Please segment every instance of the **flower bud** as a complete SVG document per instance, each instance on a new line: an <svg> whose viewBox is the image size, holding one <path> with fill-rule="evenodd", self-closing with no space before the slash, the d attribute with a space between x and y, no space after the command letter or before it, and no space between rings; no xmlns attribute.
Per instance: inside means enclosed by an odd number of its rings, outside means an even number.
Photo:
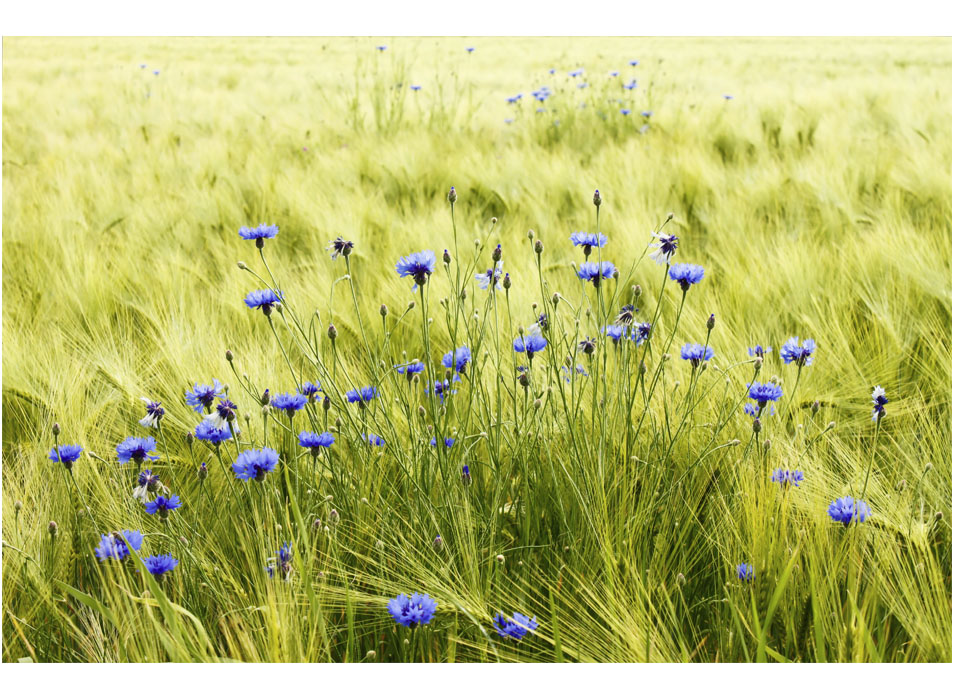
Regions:
<svg viewBox="0 0 954 700"><path fill-rule="evenodd" d="M763 446L762 444L764 450L767 451L771 448L771 442L768 438L763 442Z"/></svg>
<svg viewBox="0 0 954 700"><path fill-rule="evenodd" d="M641 286L639 284L632 286L632 292L635 303L641 295L642 291Z"/></svg>
<svg viewBox="0 0 954 700"><path fill-rule="evenodd" d="M444 547L444 543L442 537L439 535L435 537L435 538L432 544L434 550L439 553L439 552L443 551Z"/></svg>
<svg viewBox="0 0 954 700"><path fill-rule="evenodd" d="M714 328L715 324L715 315L711 313L706 323L706 325L707 329L711 331Z"/></svg>
<svg viewBox="0 0 954 700"><path fill-rule="evenodd" d="M330 525L336 525L340 521L340 517L338 512L336 509L332 509L329 514L328 518Z"/></svg>
<svg viewBox="0 0 954 700"><path fill-rule="evenodd" d="M498 564L504 564L505 560L505 556L501 554L497 554L499 555L496 555L496 560Z"/></svg>
<svg viewBox="0 0 954 700"><path fill-rule="evenodd" d="M415 307L415 301L413 300L409 301L407 308L409 312L411 310Z"/></svg>
<svg viewBox="0 0 954 700"><path fill-rule="evenodd" d="M421 418L424 418L426 415L426 411L424 407L419 405L418 409L418 413Z"/></svg>
<svg viewBox="0 0 954 700"><path fill-rule="evenodd" d="M189 432L185 434L185 441L187 445L192 445L194 440L194 435L190 432Z"/></svg>
<svg viewBox="0 0 954 700"><path fill-rule="evenodd" d="M676 584L680 586L685 584L686 579L683 573L679 572L681 573L677 573L676 580Z"/></svg>
<svg viewBox="0 0 954 700"><path fill-rule="evenodd" d="M820 402L816 399L812 404L811 408L811 412L813 416L817 414L820 409Z"/></svg>
<svg viewBox="0 0 954 700"><path fill-rule="evenodd" d="M730 446L738 446L742 442L738 439L734 439L726 443Z"/></svg>
<svg viewBox="0 0 954 700"><path fill-rule="evenodd" d="M462 482L465 486L469 486L472 482L472 477L468 465L462 465L462 477L461 475Z"/></svg>
<svg viewBox="0 0 954 700"><path fill-rule="evenodd" d="M761 423L760 421L757 417L753 422L752 429L755 434L758 434L761 430Z"/></svg>
<svg viewBox="0 0 954 700"><path fill-rule="evenodd" d="M534 243L534 252L538 255L542 254L544 248L543 244L541 240L536 240Z"/></svg>
<svg viewBox="0 0 954 700"><path fill-rule="evenodd" d="M237 266L240 270L244 270L248 269L247 264L242 261L237 261Z"/></svg>
<svg viewBox="0 0 954 700"><path fill-rule="evenodd" d="M54 436L58 436L60 434L61 430L60 426L59 424L55 422L52 427L52 432Z"/></svg>
<svg viewBox="0 0 954 700"><path fill-rule="evenodd" d="M501 260L502 254L501 246L502 245L498 244L492 253L491 258L495 263Z"/></svg>
<svg viewBox="0 0 954 700"><path fill-rule="evenodd" d="M603 200L598 189L596 189L593 196L593 203L597 208L601 206Z"/></svg>
<svg viewBox="0 0 954 700"><path fill-rule="evenodd" d="M48 531L52 538L57 536L58 530L58 526L56 522L51 520L48 526Z"/></svg>
<svg viewBox="0 0 954 700"><path fill-rule="evenodd" d="M448 265L452 262L452 258L447 249L445 249L442 258L444 263Z"/></svg>
<svg viewBox="0 0 954 700"><path fill-rule="evenodd" d="M756 371L759 371L763 365L763 361L762 357L757 356L754 361L754 367Z"/></svg>
<svg viewBox="0 0 954 700"><path fill-rule="evenodd" d="M376 651L372 649L368 651L365 658L370 661L371 661L375 660L376 656ZM455 200L456 200L456 194L454 194L454 199L451 203ZM452 192L453 194L453 190L452 188Z"/></svg>
<svg viewBox="0 0 954 700"><path fill-rule="evenodd" d="M327 333L330 340L334 341L338 334L337 330L334 324L330 324Z"/></svg>
<svg viewBox="0 0 954 700"><path fill-rule="evenodd" d="M320 518L315 518L313 521L312 525L313 529L317 530L321 529L322 525L322 522Z"/></svg>
<svg viewBox="0 0 954 700"><path fill-rule="evenodd" d="M326 396L323 397L322 404L323 410L327 413L331 406L331 402L330 397Z"/></svg>
<svg viewBox="0 0 954 700"><path fill-rule="evenodd" d="M200 466L197 471L198 480L203 481L207 477L208 473L208 469L204 461Z"/></svg>
<svg viewBox="0 0 954 700"><path fill-rule="evenodd" d="M447 197L448 201L453 205L457 200L457 194L455 188L452 186L449 191Z"/></svg>
<svg viewBox="0 0 954 700"><path fill-rule="evenodd" d="M388 308L385 304L381 304L379 312L382 317L386 317L388 314Z"/></svg>
<svg viewBox="0 0 954 700"><path fill-rule="evenodd" d="M831 421L827 426L828 431L829 430L831 430L835 429L836 425L835 421Z"/></svg>
<svg viewBox="0 0 954 700"><path fill-rule="evenodd" d="M23 506L23 505L22 501L17 500L14 504L14 508L16 513L18 513L22 510Z"/></svg>
<svg viewBox="0 0 954 700"><path fill-rule="evenodd" d="M498 221L498 220L496 216L495 216L491 218L491 223L495 226Z"/></svg>

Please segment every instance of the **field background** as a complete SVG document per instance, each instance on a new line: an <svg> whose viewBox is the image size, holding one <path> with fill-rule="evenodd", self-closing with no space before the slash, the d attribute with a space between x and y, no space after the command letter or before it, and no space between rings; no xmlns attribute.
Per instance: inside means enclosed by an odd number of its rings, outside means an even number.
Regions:
<svg viewBox="0 0 954 700"><path fill-rule="evenodd" d="M788 660L951 660L951 48L949 39L145 39L5 39L3 47L3 540L3 660L360 659L374 647L382 658L401 658L377 640L396 638L381 606L396 591L428 590L441 604L443 617L421 646L425 658L610 661L790 659ZM97 532L78 517L67 483L47 459L54 420L64 426L64 438L108 458L125 435L140 434L141 395L164 401L168 434L185 461L164 467L163 480L190 502L197 484L180 436L195 422L181 398L190 381L233 380L223 353L229 347L258 386L291 388L267 327L241 303L253 283L234 263L258 257L235 233L240 226L268 220L282 228L266 252L300 303L334 319L345 359L362 342L346 284L328 292L344 268L331 262L324 248L337 234L356 241L352 262L361 311L377 334L381 302L399 313L414 296L392 269L398 255L450 246L451 222L445 194L456 185L459 238L502 244L515 283L509 299L525 318L540 295L526 238L529 228L546 244L545 272L554 287L573 287L571 231L593 230L592 190L602 191L601 225L618 265L635 260L669 211L682 259L707 267L701 293L690 293L677 343L695 339L708 313L715 312L717 358L741 362L755 342L779 347L791 334L817 339L817 359L799 380L799 400L824 402L817 424L838 423L824 450L797 464L800 448L779 435L772 465L804 469L809 477L794 495L791 533L775 541L775 486L734 457L719 458L759 500L729 495L702 520L674 512L662 540L646 541L637 523L606 518L599 539L514 535L505 570L493 563L507 527L489 516L490 537L435 563L428 532L408 530L388 543L387 562L355 543L379 538L389 491L368 488L369 509L342 514L355 536L324 584L248 589L227 567L244 556L257 569L252 539L223 551L232 523L223 513L183 513L194 526L206 518L206 548L180 570L172 599L196 617L177 628L134 590L117 593L96 578L90 554ZM869 395L879 383L891 398L868 491L875 516L844 575L840 535L824 513L828 502L863 477L873 440ZM112 527L149 525L128 501L132 472L82 458L75 476L98 520ZM542 631L532 642L504 647L472 631L500 606L539 615ZM752 560L760 577L749 593L734 580L734 565ZM410 324L390 341L418 356L418 326ZM645 260L633 280L655 290L660 271ZM540 114L530 93L544 84L557 91ZM89 591L97 600L81 601L55 581ZM61 523L54 553L46 529L51 518ZM729 437L748 438L750 426L740 419ZM435 325L436 345L445 349L448 336ZM281 535L272 531L263 546L274 550ZM505 98L525 93L515 109Z"/></svg>

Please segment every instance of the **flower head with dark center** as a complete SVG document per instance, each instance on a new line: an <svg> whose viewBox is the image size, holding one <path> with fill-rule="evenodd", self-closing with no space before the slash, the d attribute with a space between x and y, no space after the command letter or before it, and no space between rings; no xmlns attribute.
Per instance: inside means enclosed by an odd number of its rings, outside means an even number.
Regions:
<svg viewBox="0 0 954 700"><path fill-rule="evenodd" d="M168 493L168 490L161 483L159 477L150 470L145 470L140 472L137 478L135 487L132 495L135 499L140 500L145 504L148 494L154 493L161 488Z"/></svg>
<svg viewBox="0 0 954 700"><path fill-rule="evenodd" d="M581 264L577 272L579 278L585 282L588 281L592 282L594 286L599 286L601 279L611 279L616 272L616 268L612 262L604 261L598 264L597 262L588 261Z"/></svg>
<svg viewBox="0 0 954 700"><path fill-rule="evenodd" d="M55 463L62 463L67 469L71 469L74 462L78 460L83 450L80 445L60 445L60 446L52 448L49 454L49 459Z"/></svg>
<svg viewBox="0 0 954 700"><path fill-rule="evenodd" d="M125 559L130 553L130 548L135 551L142 549L143 537L140 531L122 530L123 531L103 534L99 543L94 552L101 562L111 558L119 560Z"/></svg>
<svg viewBox="0 0 954 700"><path fill-rule="evenodd" d="M157 428L161 419L163 418L165 411L160 402L156 401L152 401L148 398L142 397L142 401L146 403L146 416L139 420L139 424L145 427Z"/></svg>
<svg viewBox="0 0 954 700"><path fill-rule="evenodd" d="M388 601L387 609L396 623L408 627L413 627L429 623L436 612L436 602L426 594L414 593L410 597L403 593Z"/></svg>
<svg viewBox="0 0 954 700"><path fill-rule="evenodd" d="M627 326L632 324L635 318L635 314L638 310L633 304L628 304L623 306L615 321L616 325L622 325Z"/></svg>
<svg viewBox="0 0 954 700"><path fill-rule="evenodd" d="M760 408L764 407L770 401L774 402L781 398L783 393L782 388L770 382L766 383L754 382L748 385L748 397L757 403Z"/></svg>
<svg viewBox="0 0 954 700"><path fill-rule="evenodd" d="M485 290L489 289L491 292L497 289L502 289L500 282L503 278L503 260L498 260L493 268L488 269L485 273L479 273L474 275L480 288Z"/></svg>
<svg viewBox="0 0 954 700"><path fill-rule="evenodd" d="M777 483L781 486L787 486L791 485L798 486L801 481L804 480L804 473L800 470L775 469L771 477L771 481Z"/></svg>
<svg viewBox="0 0 954 700"><path fill-rule="evenodd" d="M158 460L158 456L149 455L148 453L156 449L156 443L154 438L150 437L143 438L137 437L127 437L124 441L119 444L116 449L118 458L120 464L125 464L131 460L139 464L146 460Z"/></svg>
<svg viewBox="0 0 954 700"><path fill-rule="evenodd" d="M685 360L689 360L693 367L698 367L701 362L710 360L714 355L714 350L710 347L701 345L697 343L687 343L682 346L681 351L681 358Z"/></svg>
<svg viewBox="0 0 954 700"><path fill-rule="evenodd" d="M362 433L362 439L366 440L370 445L380 447L385 445L385 442L383 438L375 434L366 434Z"/></svg>
<svg viewBox="0 0 954 700"><path fill-rule="evenodd" d="M215 400L223 395L224 387L217 379L213 379L213 384L209 385L194 384L193 389L185 392L186 403L197 412L201 413L203 409L210 410Z"/></svg>
<svg viewBox="0 0 954 700"><path fill-rule="evenodd" d="M532 359L535 353L542 351L547 345L547 341L541 334L533 334L519 337L513 340L513 345L514 351L518 353L526 353L529 360Z"/></svg>
<svg viewBox="0 0 954 700"><path fill-rule="evenodd" d="M435 394L440 400L442 404L448 395L452 395L457 393L457 390L452 388L452 382L461 382L459 375L454 375L452 379L434 382L434 390ZM425 394L429 393L429 387L424 387Z"/></svg>
<svg viewBox="0 0 954 700"><path fill-rule="evenodd" d="M228 425L222 428L217 428L210 417L205 420L196 427L194 434L197 439L208 442L214 446L219 444L232 438L232 434Z"/></svg>
<svg viewBox="0 0 954 700"><path fill-rule="evenodd" d="M672 265L669 269L669 277L674 281L678 282L683 292L688 291L691 285L700 283L704 275L704 269L702 266L685 263L679 263Z"/></svg>
<svg viewBox="0 0 954 700"><path fill-rule="evenodd" d="M652 326L648 321L634 325L631 329L630 337L636 344L638 346L644 343L649 337Z"/></svg>
<svg viewBox="0 0 954 700"><path fill-rule="evenodd" d="M447 352L442 359L442 364L445 368L452 369L458 372L465 373L468 364L472 358L472 353L468 347L462 346L453 351Z"/></svg>
<svg viewBox="0 0 954 700"><path fill-rule="evenodd" d="M519 641L528 633L538 629L538 623L535 617L531 619L527 616L520 613L514 612L512 618L505 617L501 611L492 620L494 628L501 637L508 638Z"/></svg>
<svg viewBox="0 0 954 700"><path fill-rule="evenodd" d="M413 380L414 376L423 372L425 368L425 364L417 359L401 365L396 365L395 368L399 373L404 375L409 382Z"/></svg>
<svg viewBox="0 0 954 700"><path fill-rule="evenodd" d="M263 248L265 239L274 238L279 232L279 227L276 225L270 225L263 223L254 227L246 227L244 226L239 229L239 234L242 239L249 240L255 240L257 248Z"/></svg>
<svg viewBox="0 0 954 700"><path fill-rule="evenodd" d="M239 479L246 481L250 480L263 481L268 473L273 471L279 460L278 452L270 448L266 447L259 449L249 449L240 454L232 466L235 476Z"/></svg>
<svg viewBox="0 0 954 700"><path fill-rule="evenodd" d="M846 496L831 503L828 509L829 516L834 520L848 526L853 520L862 524L871 515L872 511L865 501L856 501L850 496Z"/></svg>
<svg viewBox="0 0 954 700"><path fill-rule="evenodd" d="M375 387L368 386L358 389L357 388L349 390L346 394L346 398L349 403L357 403L360 408L364 408L365 404L377 397L378 393Z"/></svg>
<svg viewBox="0 0 954 700"><path fill-rule="evenodd" d="M276 553L276 557L268 561L274 561L275 565L269 565L264 568L270 577L274 576L276 566L283 573L287 579L291 572L291 562L293 558L292 544L286 541Z"/></svg>
<svg viewBox="0 0 954 700"><path fill-rule="evenodd" d="M798 366L810 366L813 361L813 354L816 348L816 342L812 339L807 339L799 345L799 339L797 336L789 339L782 347L779 352L781 357L786 364L794 363Z"/></svg>
<svg viewBox="0 0 954 700"><path fill-rule="evenodd" d="M541 331L545 331L549 329L549 321L547 313L541 313L538 318L536 324L541 330Z"/></svg>
<svg viewBox="0 0 954 700"><path fill-rule="evenodd" d="M289 417L293 417L295 412L303 409L308 402L307 397L301 394L295 393L284 393L276 395L272 398L270 403L271 407L277 410L285 411Z"/></svg>
<svg viewBox="0 0 954 700"><path fill-rule="evenodd" d="M770 346L764 348L760 345L756 345L756 346L748 348L748 353L750 357L754 357L763 358L767 355L772 352L772 347Z"/></svg>
<svg viewBox="0 0 954 700"><path fill-rule="evenodd" d="M172 571L178 564L178 560L173 558L171 554L165 554L161 555L155 555L143 558L143 563L149 573L151 573L157 580L161 580L163 575Z"/></svg>
<svg viewBox="0 0 954 700"><path fill-rule="evenodd" d="M299 389L299 393L303 395L311 402L317 402L320 389L320 385L312 382L305 382Z"/></svg>
<svg viewBox="0 0 954 700"><path fill-rule="evenodd" d="M396 270L400 277L412 277L415 283L411 291L416 290L418 286L425 284L429 276L433 273L436 263L436 258L434 252L429 250L410 254L399 259L396 265Z"/></svg>
<svg viewBox="0 0 954 700"><path fill-rule="evenodd" d="M650 258L660 265L669 263L674 255L678 247L678 237L674 235L670 235L654 232L651 234L658 239L657 242L651 244L650 247L655 249L649 255Z"/></svg>
<svg viewBox="0 0 954 700"><path fill-rule="evenodd" d="M348 257L353 249L354 245L353 242L346 240L339 236L334 239L326 249L327 250L332 250L331 259L334 260L341 256Z"/></svg>
<svg viewBox="0 0 954 700"><path fill-rule="evenodd" d="M178 509L182 504L178 496L174 494L168 497L158 496L155 500L145 504L145 511L149 514L157 514L162 518L168 517L168 511Z"/></svg>
<svg viewBox="0 0 954 700"><path fill-rule="evenodd" d="M746 563L741 563L736 568L737 576L740 580L748 582L752 581L755 575L754 568L750 565Z"/></svg>
<svg viewBox="0 0 954 700"><path fill-rule="evenodd" d="M228 427L230 423L234 422L236 418L236 411L237 407L232 401L227 398L223 398L216 407L215 411L207 419L210 423L220 430Z"/></svg>
<svg viewBox="0 0 954 700"><path fill-rule="evenodd" d="M872 417L873 421L882 419L886 413L884 408L888 401L885 391L882 386L876 386L871 396L874 406Z"/></svg>
<svg viewBox="0 0 954 700"><path fill-rule="evenodd" d="M259 308L263 311L264 315L269 316L276 305L282 301L282 296L281 292L270 289L256 290L249 293L244 300L245 304L251 309Z"/></svg>
<svg viewBox="0 0 954 700"><path fill-rule="evenodd" d="M299 443L301 447L308 448L313 456L317 456L320 452L320 448L329 448L334 442L334 438L333 434L329 432L325 432L318 434L311 432L304 431L299 434Z"/></svg>
<svg viewBox="0 0 954 700"><path fill-rule="evenodd" d="M587 355L591 355L595 352L596 346L596 339L586 336L583 340L579 341L578 345L578 349Z"/></svg>

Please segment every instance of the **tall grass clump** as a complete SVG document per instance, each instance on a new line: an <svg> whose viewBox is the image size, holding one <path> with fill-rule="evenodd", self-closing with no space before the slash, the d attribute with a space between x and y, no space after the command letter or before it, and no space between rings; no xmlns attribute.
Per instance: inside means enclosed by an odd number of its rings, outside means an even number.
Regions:
<svg viewBox="0 0 954 700"><path fill-rule="evenodd" d="M43 41L12 42L5 107L3 471L3 660L74 661L950 661L950 91L943 83L918 111L858 78L853 93L820 88L779 97L777 84L752 85L752 61L772 75L783 49L755 43L725 61L726 85L718 91L662 59L676 44L644 42L658 62L638 61L622 41L586 55L619 69L605 79L546 48L568 68L522 96L493 58L515 57L529 77L553 76L534 51L488 40L484 72L468 67L484 53L460 50L451 70L423 80L421 65L450 51L450 39L401 55L397 46L365 46L352 65L347 43L289 42L284 67L268 67L269 42L245 44L249 71L225 64L201 76L180 43L148 47L178 67L120 76L122 116L97 119L106 99L84 83L68 116L26 77L48 72ZM925 81L950 74L950 55L931 42L898 43ZM304 68L317 50L341 72L321 84ZM904 96L906 68L882 57L880 68ZM856 41L832 57L880 55L886 47ZM108 77L110 61L90 50L87 67ZM106 42L106 56L122 57L129 47ZM856 65L832 80L863 74Z"/></svg>

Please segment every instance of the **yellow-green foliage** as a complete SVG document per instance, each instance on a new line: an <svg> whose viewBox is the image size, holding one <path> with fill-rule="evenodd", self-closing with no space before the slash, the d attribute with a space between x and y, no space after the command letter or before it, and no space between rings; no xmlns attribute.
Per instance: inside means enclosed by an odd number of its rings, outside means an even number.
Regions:
<svg viewBox="0 0 954 700"><path fill-rule="evenodd" d="M951 44L946 39L281 39L6 39L3 50L3 660L359 660L374 648L378 659L598 661L662 660L951 661ZM222 504L234 483L213 458L201 486L183 436L196 423L182 396L192 381L226 380L253 418L248 437L261 438L260 415L223 358L227 347L258 390L294 388L274 334L241 300L261 284L235 266L239 259L266 276L253 244L238 239L238 227L268 221L282 230L265 248L271 269L306 324L315 309L321 355L332 363L326 325L338 327L336 371L370 384L368 367L422 356L420 300L394 272L396 258L412 251L454 249L447 189L457 188L458 263L486 270L498 242L513 280L479 385L464 382L444 428L457 428L476 472L472 489L461 487L457 463L422 483L415 462L435 468L415 406L384 400L376 409L389 426L415 424L407 444L376 453L346 446L360 416L336 404L329 417L346 416L332 470L291 510L246 494ZM546 295L560 291L564 331L598 336L599 322L583 314L569 233L594 230L593 189L603 194L599 228L611 238L602 254L620 267L619 300L638 282L649 319L664 271L645 258L627 275L669 211L681 260L705 265L706 280L687 295L659 395L632 412L591 410L602 384L591 376L579 420L568 426L556 395L536 414L512 382L511 340L544 303L528 233L542 241ZM793 335L818 341L815 363L801 373L793 406L794 371L773 355L759 377L782 376L787 396L750 449L751 421L738 415L726 421L717 444L740 439L696 463L701 443L752 378L748 345L780 345ZM163 401L171 462L155 468L186 504L163 532L129 495L136 471L116 465L114 446L127 435L143 435L141 395ZM172 550L182 563L159 590L131 568L102 566L91 555L100 531L143 528L150 554ZM387 597L416 589L439 600L438 618L406 647L384 611ZM692 380L677 346L704 340L710 312L715 356L685 439L676 414ZM871 520L856 528L837 527L825 513L831 499L860 491L870 462ZM442 264L428 286L433 354L449 349L451 330L439 301L452 290ZM489 620L498 609L536 614L541 629L518 644L499 642ZM46 458L56 420L64 442L82 444L109 464L83 456L71 481ZM288 584L264 578L265 559L286 539L296 541L295 575ZM324 248L337 234L354 241L352 287ZM869 395L878 383L890 398L875 454ZM661 343L673 330L680 294L671 285L660 310ZM804 469L806 481L785 493L767 479L773 468ZM487 296L469 281L466 322ZM734 567L744 560L755 566L755 582L740 584ZM537 359L555 386L562 356ZM557 93L541 106L529 93L544 84ZM277 323L298 372L304 357ZM378 309L383 302L391 308L386 345ZM341 508L341 523L324 533L332 504ZM609 382L624 375L609 349ZM661 362L658 349L647 361L650 378Z"/></svg>

